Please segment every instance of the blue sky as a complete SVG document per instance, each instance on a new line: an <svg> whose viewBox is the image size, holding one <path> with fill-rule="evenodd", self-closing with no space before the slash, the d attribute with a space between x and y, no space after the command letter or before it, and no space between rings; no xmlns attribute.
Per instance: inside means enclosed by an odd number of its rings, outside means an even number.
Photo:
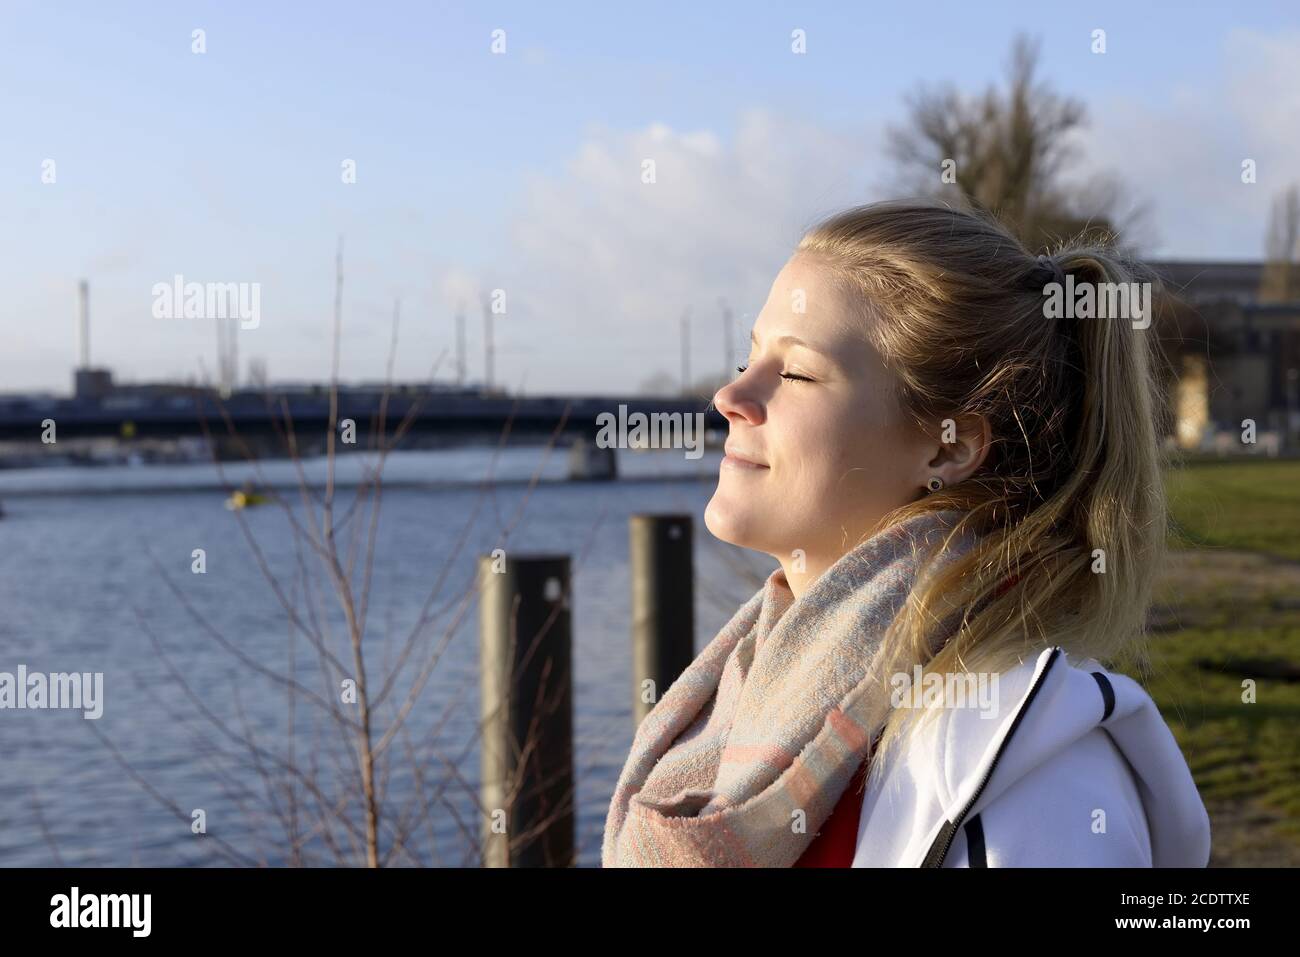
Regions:
<svg viewBox="0 0 1300 957"><path fill-rule="evenodd" d="M718 297L733 303L738 344L800 229L837 206L891 195L882 134L920 83L951 82L970 94L1001 78L1013 35L1023 30L1041 40L1041 78L1089 107L1080 173L1112 173L1150 209L1147 253L1166 258L1257 258L1270 197L1300 177L1300 18L1293 4L698 4L3 3L0 15L0 390L67 390L75 354L74 297L78 278L92 282L92 358L128 381L189 376L214 365L215 335L209 322L152 317L150 287L172 278L261 283L262 324L239 334L240 359L264 358L274 379L326 376L334 244L346 240L344 377L382 376L394 299L402 301L397 375L418 379L450 343L455 304L481 288L505 288L509 311L497 321L499 380L530 392L627 390L655 374L678 372L678 318L690 306L696 371L723 364ZM476 309L471 313L470 374L483 373ZM657 162L660 180L649 192L638 178L642 158ZM1259 183L1240 184L1240 158L1258 161ZM790 32L806 30L808 53L791 54ZM1107 53L1090 53L1092 29L1106 29ZM506 54L490 53L492 30L506 30ZM356 160L357 183L341 183L343 160ZM206 31L206 53L190 52L193 29ZM56 182L40 182L44 160L55 160Z"/></svg>

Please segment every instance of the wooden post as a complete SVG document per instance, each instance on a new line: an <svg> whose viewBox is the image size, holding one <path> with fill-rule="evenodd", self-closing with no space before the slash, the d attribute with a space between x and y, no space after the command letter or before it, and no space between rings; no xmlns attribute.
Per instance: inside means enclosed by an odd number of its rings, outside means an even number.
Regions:
<svg viewBox="0 0 1300 957"><path fill-rule="evenodd" d="M615 448L603 448L583 437L578 437L570 447L568 468L569 480L612 480L617 478L617 457Z"/></svg>
<svg viewBox="0 0 1300 957"><path fill-rule="evenodd" d="M485 867L571 867L575 862L570 569L568 556L508 556L501 551L480 558L480 660L482 728L481 757L482 841Z"/></svg>
<svg viewBox="0 0 1300 957"><path fill-rule="evenodd" d="M633 720L635 727L694 658L694 620L692 518L688 515L633 515L629 521L632 591L633 692Z"/></svg>

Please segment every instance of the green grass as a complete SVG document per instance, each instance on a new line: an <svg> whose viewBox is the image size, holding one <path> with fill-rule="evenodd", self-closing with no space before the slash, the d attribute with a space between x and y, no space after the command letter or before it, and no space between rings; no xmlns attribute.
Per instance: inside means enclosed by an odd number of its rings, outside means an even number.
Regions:
<svg viewBox="0 0 1300 957"><path fill-rule="evenodd" d="M1206 804L1245 799L1284 815L1277 834L1300 847L1300 742L1295 731L1300 725L1300 682L1263 677L1235 667L1233 658L1260 658L1300 662L1300 613L1289 612L1290 623L1251 629L1193 628L1154 640L1151 649L1155 673L1147 685L1183 750ZM1255 703L1243 702L1243 680L1254 680Z"/></svg>
<svg viewBox="0 0 1300 957"><path fill-rule="evenodd" d="M1172 469L1167 475L1167 486L1174 529L1171 544L1179 546L1207 545L1256 551L1300 561L1300 461L1261 459L1189 465Z"/></svg>
<svg viewBox="0 0 1300 957"><path fill-rule="evenodd" d="M1300 665L1300 611L1276 600L1300 597L1300 572L1284 567L1300 559L1300 461L1257 461L1195 464L1172 469L1167 477L1172 517L1171 545L1202 549L1211 561L1206 582L1169 582L1182 597L1181 613L1188 627L1156 635L1149 644L1154 672L1147 686L1178 741L1211 814L1216 860L1234 865L1268 861L1300 864L1300 682L1251 673L1251 660ZM1264 582L1258 572L1233 571L1227 559L1216 570L1215 549L1239 549L1271 556L1266 570L1280 577ZM1255 703L1242 702L1244 679L1255 680Z"/></svg>

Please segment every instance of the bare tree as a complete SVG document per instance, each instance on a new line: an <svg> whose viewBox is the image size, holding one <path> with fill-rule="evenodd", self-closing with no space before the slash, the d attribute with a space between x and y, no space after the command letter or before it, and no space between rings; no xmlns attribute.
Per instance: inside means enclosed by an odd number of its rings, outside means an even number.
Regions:
<svg viewBox="0 0 1300 957"><path fill-rule="evenodd" d="M265 391L269 384L269 378L266 359L258 357L251 357L248 362L248 381L250 388Z"/></svg>
<svg viewBox="0 0 1300 957"><path fill-rule="evenodd" d="M1069 238L1113 238L1134 228L1145 214L1140 209L1121 217L1122 189L1113 177L1095 176L1085 183L1066 186L1061 177L1081 149L1076 133L1085 124L1086 110L1081 102L1058 95L1036 79L1038 45L1022 35L1013 42L1005 93L994 87L975 97L963 95L950 84L934 90L921 89L908 97L909 117L906 125L890 129L887 146L908 189L991 212L1033 250L1046 249Z"/></svg>
<svg viewBox="0 0 1300 957"><path fill-rule="evenodd" d="M1266 236L1266 258L1259 297L1262 302L1292 302L1300 300L1300 212L1300 189L1294 184L1273 199Z"/></svg>
<svg viewBox="0 0 1300 957"><path fill-rule="evenodd" d="M638 390L640 394L651 396L675 396L680 390L680 380L661 370L640 382Z"/></svg>
<svg viewBox="0 0 1300 957"><path fill-rule="evenodd" d="M237 681L232 681L233 714L220 713L197 691L140 608L136 614L159 659L194 710L168 715L176 727L198 724L195 752L242 812L256 840L243 846L216 833L202 835L227 863L262 866L273 849L292 865L425 865L439 862L434 821L451 822L462 838L460 864L482 863L482 826L495 809L482 807L477 790L463 771L490 716L449 754L439 741L450 717L465 711L466 681L444 684L452 693L431 727L412 730L423 693L477 595L478 583L446 593L451 570L461 560L474 522L487 504L496 509L494 476L497 460L510 435L513 413L503 429L478 494L441 566L434 570L414 621L398 626L390 613L379 636L372 594L385 462L411 429L430 390L417 397L396 426L388 421L399 312L395 306L386 384L368 431L367 463L350 502L340 501L336 470L339 426L339 354L342 324L342 246L340 242L334 297L333 350L324 487L310 481L286 397L265 393L278 437L297 475L296 502L281 494L263 475L257 453L237 428L221 397L205 390L195 396L203 428L226 492L236 491L216 448L233 446L255 471L257 491L277 506L288 525L293 557L287 567L277 567L241 509L232 512L253 559L282 613L285 648L250 652L213 622L162 561L153 562L158 577L188 616L196 631L234 659L241 679L258 678L283 697L285 733L269 742L245 713ZM125 757L109 738L91 728L126 773L163 808L188 826L192 815ZM497 516L497 547L504 547L522 517L567 418L566 409L513 514ZM552 821L573 813L574 795L508 838L512 846L534 842ZM401 803L390 799L388 788L395 769L409 777L414 795ZM219 442L203 411L207 400L214 405L226 429ZM540 728L509 747L527 759ZM519 795L523 780L504 782L507 806ZM539 701L534 714L546 715L550 701ZM382 637L383 661L376 661L376 637ZM518 635L513 640L535 643L540 636Z"/></svg>

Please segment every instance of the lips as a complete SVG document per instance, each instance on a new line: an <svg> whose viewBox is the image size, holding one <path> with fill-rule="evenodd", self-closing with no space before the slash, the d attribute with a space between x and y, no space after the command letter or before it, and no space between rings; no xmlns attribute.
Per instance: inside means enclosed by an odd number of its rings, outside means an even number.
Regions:
<svg viewBox="0 0 1300 957"><path fill-rule="evenodd" d="M724 458L721 464L746 469L766 469L770 467L762 462L754 454L726 445Z"/></svg>

